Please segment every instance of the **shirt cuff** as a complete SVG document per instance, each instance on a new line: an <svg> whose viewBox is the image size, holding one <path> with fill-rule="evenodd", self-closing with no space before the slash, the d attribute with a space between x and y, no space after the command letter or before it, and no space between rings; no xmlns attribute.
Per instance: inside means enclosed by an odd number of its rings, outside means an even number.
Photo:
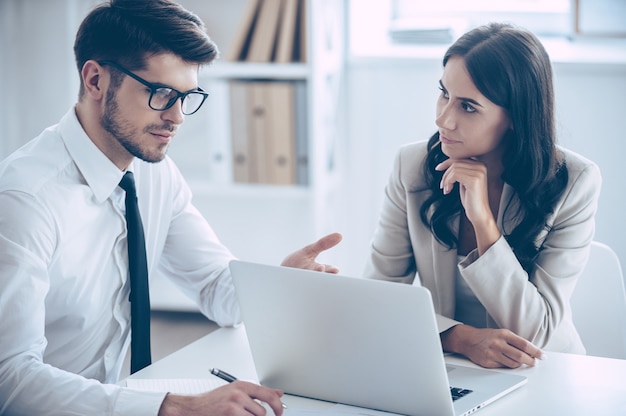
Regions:
<svg viewBox="0 0 626 416"><path fill-rule="evenodd" d="M116 401L114 412L114 416L125 416L129 415L138 416L157 416L167 393L165 392L144 391L127 388L122 388Z"/></svg>
<svg viewBox="0 0 626 416"><path fill-rule="evenodd" d="M442 333L456 325L462 324L462 323L453 319L437 314L436 316L436 320L439 333Z"/></svg>
<svg viewBox="0 0 626 416"><path fill-rule="evenodd" d="M475 264L478 265L485 262L496 265L502 265L510 264L508 261L511 254L512 256L512 251L505 237L502 236L480 257L477 249L472 250L459 264L459 269L463 271L470 268Z"/></svg>

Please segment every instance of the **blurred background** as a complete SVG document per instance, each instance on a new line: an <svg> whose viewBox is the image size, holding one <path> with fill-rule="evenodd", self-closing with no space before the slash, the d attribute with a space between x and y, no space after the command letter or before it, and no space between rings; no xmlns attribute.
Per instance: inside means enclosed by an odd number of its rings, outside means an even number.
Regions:
<svg viewBox="0 0 626 416"><path fill-rule="evenodd" d="M464 31L488 21L509 21L527 27L539 35L551 56L554 70L559 143L595 161L601 168L604 180L597 220L596 239L611 246L626 265L626 223L623 214L626 203L622 166L626 148L623 121L626 114L626 3L622 0L518 0L503 1L311 0L303 1L300 14L303 55L284 63L233 58L233 50L252 0L183 0L179 1L202 18L222 53L217 63L201 70L199 84L212 95L200 112L188 118L169 151L194 190L195 201L224 243L240 258L277 265L285 255L331 231L343 232L344 240L339 247L323 255L322 260L338 265L344 275L361 275L395 153L405 143L427 139L435 131L434 109L444 50ZM94 0L0 0L0 159L4 157L60 119L76 101L79 83L72 50L73 40L80 21L100 1ZM306 180L285 185L237 182L233 171L232 124L230 82L267 80L305 84L305 97L294 116L303 127L297 141L304 137ZM154 308L187 312L195 308L164 281L152 287Z"/></svg>

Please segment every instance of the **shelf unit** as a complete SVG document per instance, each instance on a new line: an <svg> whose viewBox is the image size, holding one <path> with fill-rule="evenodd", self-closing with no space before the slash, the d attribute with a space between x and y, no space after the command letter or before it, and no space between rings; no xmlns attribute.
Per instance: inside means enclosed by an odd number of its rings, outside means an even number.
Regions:
<svg viewBox="0 0 626 416"><path fill-rule="evenodd" d="M181 0L180 3L200 16L205 23L209 34L221 50L221 58L200 70L199 83L210 95L202 109L185 121L170 152L194 192L194 203L207 219L221 240L238 258L270 264L279 264L287 254L336 229L334 221L336 184L339 180L337 170L338 110L344 63L344 26L345 0L305 0L306 13L307 62L285 64L234 62L224 61L248 0ZM237 183L233 182L230 118L229 81L234 80L260 80L304 81L307 92L306 102L308 166L308 183L304 185L270 185ZM153 309L196 310L195 306L168 281L160 277L151 285L151 300Z"/></svg>

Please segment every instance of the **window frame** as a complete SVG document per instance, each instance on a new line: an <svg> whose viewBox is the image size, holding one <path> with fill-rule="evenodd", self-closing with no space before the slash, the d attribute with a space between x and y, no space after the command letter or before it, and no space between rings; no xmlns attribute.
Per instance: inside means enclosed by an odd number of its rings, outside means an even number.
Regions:
<svg viewBox="0 0 626 416"><path fill-rule="evenodd" d="M574 0L509 0L505 1L497 0L475 0L471 2L460 0L440 0L436 2L405 0L391 0L390 5L391 9L390 30L394 27L406 27L413 18L425 21L444 21L448 19L455 22L463 22L463 32L479 25L494 21L510 22L526 28L539 36L549 36L568 37L574 33Z"/></svg>

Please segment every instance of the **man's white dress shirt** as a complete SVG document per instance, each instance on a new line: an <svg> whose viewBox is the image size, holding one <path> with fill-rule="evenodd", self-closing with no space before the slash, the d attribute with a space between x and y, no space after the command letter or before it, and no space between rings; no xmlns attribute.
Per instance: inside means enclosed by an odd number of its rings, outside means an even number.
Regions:
<svg viewBox="0 0 626 416"><path fill-rule="evenodd" d="M72 108L62 120L4 160L0 168L0 414L37 416L54 414L93 415L156 415L164 397L162 393L133 391L116 385L129 343L130 313L126 229L124 213L124 191L117 186L124 174L89 140ZM228 267L233 256L218 240L210 226L191 203L191 192L174 163L167 156L161 163L150 164L136 159L129 169L134 172L145 235L149 275L165 274L198 304L204 314L221 325L233 325L241 319Z"/></svg>

